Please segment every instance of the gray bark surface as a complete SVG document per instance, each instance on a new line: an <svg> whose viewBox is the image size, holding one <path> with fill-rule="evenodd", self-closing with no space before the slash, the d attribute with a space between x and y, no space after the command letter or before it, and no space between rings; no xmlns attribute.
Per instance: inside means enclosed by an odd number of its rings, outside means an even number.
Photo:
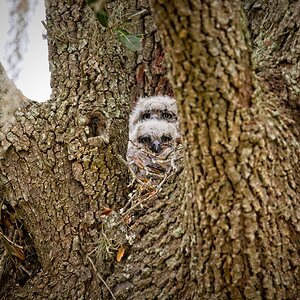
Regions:
<svg viewBox="0 0 300 300"><path fill-rule="evenodd" d="M110 15L110 25L106 29L97 21L91 9L83 0L61 1L47 0L46 5L52 96L48 102L38 103L16 96L9 114L14 116L6 123L1 115L1 135L0 184L1 200L13 214L1 214L1 240L11 252L0 246L0 269L10 261L26 260L29 253L16 250L18 244L26 248L18 226L22 225L26 238L33 246L39 262L26 283L18 287L8 283L0 296L4 299L265 299L296 299L300 293L299 254L300 211L299 196L299 139L296 109L299 93L293 81L299 78L299 60L289 60L284 66L278 63L282 57L297 57L299 25L281 42L275 38L287 23L289 12L300 4L264 2L263 20L269 20L280 6L284 22L275 17L272 29L257 17L252 17L256 8L251 1L243 1L248 18L254 49L254 64L245 20L239 1L150 1L151 11L146 1L111 1L105 6ZM130 202L129 175L124 161L128 135L128 116L130 108L139 96L174 93L178 103L184 150L184 168L168 178L162 189L145 190L141 199ZM143 49L135 54L116 41L114 30L126 16L138 13L127 29L143 34ZM7 90L3 80L0 87L0 108L7 107ZM278 48L275 52L261 45L266 42L266 34ZM10 230L16 233L15 245L3 241L3 234L13 240ZM276 88L274 75L279 76L285 92ZM167 68L170 83L166 78Z"/></svg>

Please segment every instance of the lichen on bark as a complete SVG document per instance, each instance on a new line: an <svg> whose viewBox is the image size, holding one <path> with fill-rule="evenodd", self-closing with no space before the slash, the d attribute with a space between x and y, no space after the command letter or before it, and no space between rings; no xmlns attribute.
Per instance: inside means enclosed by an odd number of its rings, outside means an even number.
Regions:
<svg viewBox="0 0 300 300"><path fill-rule="evenodd" d="M299 234L299 210L297 180L299 145L295 136L284 122L273 117L274 113L266 99L272 103L270 92L261 92L260 87L252 71L253 67L248 37L238 1L191 2L183 8L179 2L151 1L153 14L156 19L170 66L169 74L180 109L181 127L184 133L184 141L186 152L185 163L186 171L192 180L191 188L192 196L185 199L188 207L189 220L194 229L191 234L190 252L193 259L193 266L190 270L190 275L197 283L197 296L202 299L208 299L213 295L218 298L295 298L298 292L299 274L297 267L299 246L294 236ZM280 273L280 278L274 276L275 271ZM278 211L285 211L284 215L278 215ZM283 258L282 262L277 261L279 256ZM278 247L278 243L286 246ZM285 285L289 280L289 288ZM289 154L285 151L288 146ZM287 270L286 265L292 266Z"/></svg>
<svg viewBox="0 0 300 300"><path fill-rule="evenodd" d="M147 10L136 19L136 31L144 32L143 49L140 53L132 53L109 37L108 29L98 23L84 0L60 1L49 0L46 4L50 67L53 96L48 102L38 104L30 101L15 114L15 122L4 135L8 143L0 163L1 175L1 197L14 209L16 216L32 237L41 268L25 285L8 294L6 298L38 298L109 299L113 295L118 299L241 299L294 299L299 293L299 175L299 148L297 130L290 131L294 122L274 109L275 92L255 76L245 21L238 1L151 1L152 11L160 36L156 32L147 1L109 1L107 8L112 13L121 4L124 15ZM168 65L170 81L178 103L185 150L185 168L169 178L161 191L125 214L122 208L128 204L128 173L124 161L127 139L127 122L130 105L140 96L166 93L173 94L165 76ZM124 251L117 261L116 256L120 250Z"/></svg>

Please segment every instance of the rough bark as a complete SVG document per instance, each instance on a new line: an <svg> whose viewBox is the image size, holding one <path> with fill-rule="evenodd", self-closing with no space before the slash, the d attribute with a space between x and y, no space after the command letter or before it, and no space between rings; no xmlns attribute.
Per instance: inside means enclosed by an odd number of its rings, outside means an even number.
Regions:
<svg viewBox="0 0 300 300"><path fill-rule="evenodd" d="M299 15L300 1L254 1L244 0L243 5L245 9L251 34L253 46L253 55L256 65L256 72L270 91L274 93L273 98L277 97L278 101L272 101L283 108L284 113L289 115L291 119L295 120L294 127L299 127L300 122L299 115L299 102L300 62L300 30L300 19Z"/></svg>
<svg viewBox="0 0 300 300"><path fill-rule="evenodd" d="M141 19L134 20L137 32L145 32L143 51L136 55L117 42L111 30L103 28L97 21L84 0L71 1L47 1L46 6L50 69L51 73L52 99L44 103L29 102L25 108L20 108L10 129L2 132L1 147L3 151L3 158L0 165L2 177L2 198L16 213L16 217L32 238L41 266L40 272L15 293L3 297L38 298L85 297L96 299L109 296L109 292L101 280L113 272L115 261L116 248L126 244L125 231L119 239L117 229L125 230L123 223L112 230L107 242L103 237L108 235L109 229L103 229L105 212L108 207L115 212L127 202L128 196L127 185L128 181L127 166L123 163L127 145L127 124L129 104L139 96L161 93L170 93L170 88L164 77L165 69L161 47L154 37L155 29L148 9ZM114 1L107 7L116 22L147 7L147 3Z"/></svg>
<svg viewBox="0 0 300 300"><path fill-rule="evenodd" d="M15 113L18 108L24 106L26 103L26 99L20 91L16 87L13 82L8 77L4 68L0 62L0 127L1 125L0 138L1 143L0 158L3 155L9 146L9 142L7 140L5 143L5 136L10 130L12 125L15 121Z"/></svg>
<svg viewBox="0 0 300 300"><path fill-rule="evenodd" d="M200 299L212 298L221 299L296 299L299 294L299 205L298 168L299 144L282 120L276 118L277 112L271 112L267 102L263 104L261 100L272 101L269 95L261 93L255 83L250 56L249 42L239 1L190 1L183 3L176 1L151 1L153 14L156 19L170 66L170 77L180 109L180 118L186 152L185 161L185 170L191 181L190 187L191 195L184 199L189 222L190 234L190 253L191 257L190 276L197 284L196 296Z"/></svg>
<svg viewBox="0 0 300 300"><path fill-rule="evenodd" d="M14 211L16 217L32 239L42 268L24 286L11 291L5 298L50 299L111 299L269 299L296 299L299 292L299 184L298 168L299 146L288 120L272 109L273 93L261 89L254 76L248 37L239 1L152 1L152 11L162 38L170 70L169 76L178 102L185 149L185 170L170 177L162 190L145 191L148 200L128 202L127 169L123 161L127 140L127 121L130 102L134 102L138 96L172 92L165 76L164 56L146 1L110 1L106 8L116 23L125 16L145 10L134 22L135 33L144 33L143 50L137 54L131 52L118 43L113 34L113 27L105 28L97 22L90 9L83 0L61 1L47 0L47 30L53 95L49 102L38 104L30 101L16 113L14 121L7 131L2 130L1 145L3 156L0 161L1 179L1 197ZM126 254L116 263L116 254L124 248Z"/></svg>

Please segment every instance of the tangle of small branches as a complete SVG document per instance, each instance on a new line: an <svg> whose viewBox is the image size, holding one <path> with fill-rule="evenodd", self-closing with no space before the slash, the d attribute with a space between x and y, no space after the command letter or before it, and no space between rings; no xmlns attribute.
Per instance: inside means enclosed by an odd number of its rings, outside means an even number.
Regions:
<svg viewBox="0 0 300 300"><path fill-rule="evenodd" d="M30 278L40 270L40 264L33 243L29 234L23 226L21 221L19 220L15 211L10 205L0 198L0 274L0 299L5 299L8 294L14 290L13 286L23 286L29 278Z"/></svg>
<svg viewBox="0 0 300 300"><path fill-rule="evenodd" d="M158 155L144 148L139 149L139 154L135 156L131 156L131 162L127 164L131 174L132 180L128 188L134 189L129 196L129 200L128 202L121 212L124 217L128 216L129 213L139 206L141 206L146 202L154 198L161 190L165 182L176 172L182 167L183 146L181 144L177 144L166 152ZM148 159L142 159L146 157Z"/></svg>
<svg viewBox="0 0 300 300"><path fill-rule="evenodd" d="M28 32L27 34L28 25L31 13L33 13L35 7L37 3L37 0L13 0L9 2L11 3L9 15L9 20L10 28L8 33L9 39L6 44L7 53L9 53L7 57L9 68L9 73L13 79L17 79L20 69L18 66L23 57L24 53L25 53L28 41Z"/></svg>

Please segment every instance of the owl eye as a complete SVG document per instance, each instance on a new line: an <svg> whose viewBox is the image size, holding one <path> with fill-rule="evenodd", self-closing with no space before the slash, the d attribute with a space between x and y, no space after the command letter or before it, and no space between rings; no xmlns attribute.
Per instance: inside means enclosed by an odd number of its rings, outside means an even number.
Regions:
<svg viewBox="0 0 300 300"><path fill-rule="evenodd" d="M172 140L171 136L167 135L163 135L161 139L162 142L165 143L170 142Z"/></svg>
<svg viewBox="0 0 300 300"><path fill-rule="evenodd" d="M151 142L151 138L148 136L143 136L139 138L138 141L138 142L143 144L147 144Z"/></svg>
<svg viewBox="0 0 300 300"><path fill-rule="evenodd" d="M168 112L163 112L162 114L162 118L166 120L169 120L173 118L173 114Z"/></svg>
<svg viewBox="0 0 300 300"><path fill-rule="evenodd" d="M143 113L141 117L142 120L150 119L151 118L151 114L148 112L144 113Z"/></svg>

